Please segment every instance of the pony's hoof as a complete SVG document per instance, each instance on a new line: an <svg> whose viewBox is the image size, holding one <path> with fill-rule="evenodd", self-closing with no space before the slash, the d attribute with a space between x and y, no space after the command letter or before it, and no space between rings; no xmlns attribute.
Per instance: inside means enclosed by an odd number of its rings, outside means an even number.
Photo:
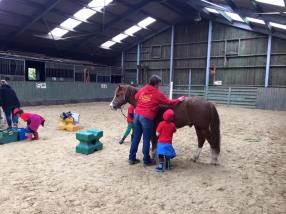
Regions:
<svg viewBox="0 0 286 214"><path fill-rule="evenodd" d="M198 158L197 157L193 157L190 159L194 162L197 162Z"/></svg>
<svg viewBox="0 0 286 214"><path fill-rule="evenodd" d="M219 164L218 160L211 160L210 164L213 165L219 165Z"/></svg>

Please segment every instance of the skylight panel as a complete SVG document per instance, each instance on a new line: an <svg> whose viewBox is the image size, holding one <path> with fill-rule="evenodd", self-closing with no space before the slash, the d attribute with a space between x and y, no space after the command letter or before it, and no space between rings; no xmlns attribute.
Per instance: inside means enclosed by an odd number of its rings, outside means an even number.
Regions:
<svg viewBox="0 0 286 214"><path fill-rule="evenodd" d="M128 35L121 33L116 36L112 38L112 41L119 43L123 40L128 37Z"/></svg>
<svg viewBox="0 0 286 214"><path fill-rule="evenodd" d="M145 28L150 25L156 21L157 20L151 17L148 17L138 23L137 25L142 28Z"/></svg>
<svg viewBox="0 0 286 214"><path fill-rule="evenodd" d="M136 25L133 26L124 31L124 33L130 36L132 36L137 32L141 30L142 28Z"/></svg>
<svg viewBox="0 0 286 214"><path fill-rule="evenodd" d="M215 9L206 7L205 9L209 12L211 13L218 14L220 13Z"/></svg>
<svg viewBox="0 0 286 214"><path fill-rule="evenodd" d="M107 49L111 49L109 48L117 43L113 41L108 41L104 43L101 45L101 48Z"/></svg>
<svg viewBox="0 0 286 214"><path fill-rule="evenodd" d="M238 14L230 12L225 12L230 18L236 21L243 22L245 22L243 20Z"/></svg>
<svg viewBox="0 0 286 214"><path fill-rule="evenodd" d="M61 37L70 31L63 29L59 28L55 28L48 34L51 35L53 37Z"/></svg>
<svg viewBox="0 0 286 214"><path fill-rule="evenodd" d="M83 8L81 9L77 12L74 15L74 17L78 18L80 20L85 21L95 14L97 12L88 8Z"/></svg>
<svg viewBox="0 0 286 214"><path fill-rule="evenodd" d="M283 29L286 30L286 25L283 25L278 23L270 22L270 24L269 22L270 26L277 28Z"/></svg>
<svg viewBox="0 0 286 214"><path fill-rule="evenodd" d="M83 22L70 18L68 18L68 19L61 23L60 26L61 26L68 29L73 29L78 26L78 25L82 23Z"/></svg>
<svg viewBox="0 0 286 214"><path fill-rule="evenodd" d="M263 24L264 26L265 22L266 21L259 19L249 17L247 17L246 20L250 22L261 24Z"/></svg>
<svg viewBox="0 0 286 214"><path fill-rule="evenodd" d="M285 7L285 3L284 0L254 0L261 3L269 4L282 7Z"/></svg>
<svg viewBox="0 0 286 214"><path fill-rule="evenodd" d="M91 1L88 5L88 6L97 11L101 11L104 7L111 3L113 0L95 0Z"/></svg>

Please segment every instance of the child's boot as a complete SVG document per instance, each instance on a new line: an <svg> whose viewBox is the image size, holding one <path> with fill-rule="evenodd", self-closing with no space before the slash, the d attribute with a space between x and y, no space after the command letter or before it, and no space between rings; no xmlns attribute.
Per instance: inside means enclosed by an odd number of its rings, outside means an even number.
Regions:
<svg viewBox="0 0 286 214"><path fill-rule="evenodd" d="M37 132L35 132L34 135L35 136L31 139L34 140L39 140L39 136Z"/></svg>
<svg viewBox="0 0 286 214"><path fill-rule="evenodd" d="M165 166L166 170L171 170L172 168L171 164L171 160L168 158L166 158L166 168Z"/></svg>
<svg viewBox="0 0 286 214"><path fill-rule="evenodd" d="M164 161L160 161L157 167L156 166L156 171L159 172L163 172L164 170Z"/></svg>
<svg viewBox="0 0 286 214"><path fill-rule="evenodd" d="M119 144L123 144L125 140L125 137L123 137L119 142Z"/></svg>
<svg viewBox="0 0 286 214"><path fill-rule="evenodd" d="M33 140L33 134L31 133L29 133L27 137L28 139L29 140Z"/></svg>

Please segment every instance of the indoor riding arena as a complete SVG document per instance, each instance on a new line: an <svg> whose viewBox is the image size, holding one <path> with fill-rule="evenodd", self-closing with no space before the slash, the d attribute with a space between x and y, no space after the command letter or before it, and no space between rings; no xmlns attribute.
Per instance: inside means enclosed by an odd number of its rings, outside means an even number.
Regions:
<svg viewBox="0 0 286 214"><path fill-rule="evenodd" d="M286 1L282 0L40 0L0 0L0 188L0 214L147 214L187 214L286 214Z"/></svg>

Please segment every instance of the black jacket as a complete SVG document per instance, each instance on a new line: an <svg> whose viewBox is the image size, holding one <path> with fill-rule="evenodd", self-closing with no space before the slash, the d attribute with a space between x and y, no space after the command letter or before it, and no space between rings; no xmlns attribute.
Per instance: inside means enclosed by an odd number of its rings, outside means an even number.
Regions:
<svg viewBox="0 0 286 214"><path fill-rule="evenodd" d="M17 96L15 92L11 87L12 86L6 85L2 85L0 88L0 105L2 106L3 110L8 109L6 108L11 108L20 107L20 103Z"/></svg>

